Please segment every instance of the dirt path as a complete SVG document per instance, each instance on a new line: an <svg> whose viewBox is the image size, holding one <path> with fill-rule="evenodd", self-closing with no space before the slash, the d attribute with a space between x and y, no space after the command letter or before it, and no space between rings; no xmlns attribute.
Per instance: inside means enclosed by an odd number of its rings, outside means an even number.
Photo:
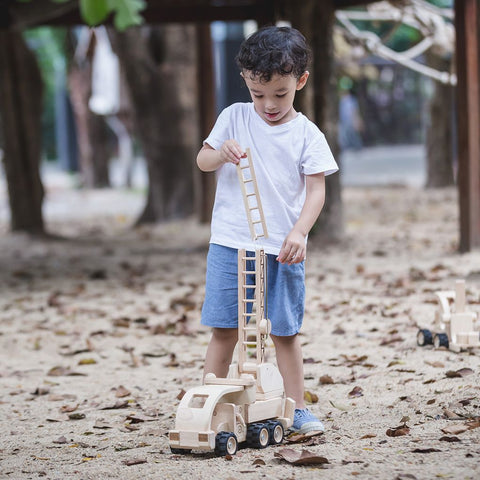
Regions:
<svg viewBox="0 0 480 480"><path fill-rule="evenodd" d="M59 215L50 222L50 230L68 236L70 240L32 240L25 236L2 233L0 237L0 389L0 479L14 479L192 478L247 479L376 478L383 479L480 478L480 435L480 408L479 351L459 353L415 346L416 324L429 324L435 312L433 291L452 288L456 278L467 279L469 309L480 312L480 253L456 254L457 230L456 194L452 189L432 192L401 188L351 188L344 191L347 236L342 244L322 247L311 240L307 268L308 301L302 339L304 346L306 387L313 402L311 409L325 420L327 433L304 444L292 444L260 450L243 449L232 460L199 454L180 456L170 454L166 434L172 426L180 391L199 384L208 333L199 326L199 311L204 295L204 273L208 229L189 221L130 231L132 208L66 221ZM330 461L322 467L293 465L277 457L287 448L309 451ZM390 436L386 432L397 427L406 435Z"/></svg>

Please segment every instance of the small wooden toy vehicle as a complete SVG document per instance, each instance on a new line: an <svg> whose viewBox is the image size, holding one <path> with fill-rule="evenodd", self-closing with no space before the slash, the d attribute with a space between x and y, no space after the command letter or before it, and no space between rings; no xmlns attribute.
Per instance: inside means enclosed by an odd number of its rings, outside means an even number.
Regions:
<svg viewBox="0 0 480 480"><path fill-rule="evenodd" d="M266 301L266 257L263 249L256 249L254 257L248 255L245 249L238 250L238 325L237 362L231 364L226 378L218 378L212 373L207 373L202 386L195 387L186 392L179 404L174 429L169 431L169 443L172 453L187 453L193 450L214 451L218 456L235 455L240 443L255 448L264 448L270 444L280 444L283 440L285 430L293 424L295 402L284 394L283 378L274 364L265 362L265 347L270 328L270 322L265 311ZM237 166L252 239L256 240L260 237L267 237L266 227L249 150L247 148L247 166ZM255 349L253 361L247 354ZM255 278L254 284L246 279ZM251 213L256 212L256 219Z"/></svg>
<svg viewBox="0 0 480 480"><path fill-rule="evenodd" d="M435 293L438 300L438 308L435 314L434 331L427 329L420 329L417 334L417 344L421 346L432 344L437 348L442 346L450 349L456 351L480 346L480 331L474 327L477 317L476 313L465 310L466 299L465 290L465 280L456 280L455 291L439 291Z"/></svg>

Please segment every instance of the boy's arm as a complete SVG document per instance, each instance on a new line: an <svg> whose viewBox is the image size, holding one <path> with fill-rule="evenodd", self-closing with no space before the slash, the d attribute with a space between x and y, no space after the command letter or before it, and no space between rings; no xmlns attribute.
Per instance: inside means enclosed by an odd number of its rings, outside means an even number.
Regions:
<svg viewBox="0 0 480 480"><path fill-rule="evenodd" d="M323 172L318 174L310 175L306 175L306 196L304 204L298 220L284 241L280 252L277 259L280 263L286 263L290 264L302 262L305 258L306 254L306 245L305 238L313 226L321 212L325 201L325 176Z"/></svg>
<svg viewBox="0 0 480 480"><path fill-rule="evenodd" d="M214 149L208 144L206 142L197 155L197 164L200 169L205 172L215 171L216 170L225 163L230 162L234 164L238 164L241 158L247 155L242 150L238 143L234 140L228 140L224 142L219 150Z"/></svg>

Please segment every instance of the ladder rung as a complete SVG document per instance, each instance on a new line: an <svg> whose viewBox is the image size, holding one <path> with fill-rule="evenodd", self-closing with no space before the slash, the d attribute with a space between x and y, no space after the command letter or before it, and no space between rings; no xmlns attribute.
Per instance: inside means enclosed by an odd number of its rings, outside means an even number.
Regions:
<svg viewBox="0 0 480 480"><path fill-rule="evenodd" d="M245 195L248 197L255 196L256 196L256 193L250 193Z"/></svg>
<svg viewBox="0 0 480 480"><path fill-rule="evenodd" d="M255 210L259 210L259 207L257 206L253 206L255 207L250 207L249 210L251 211ZM256 223L258 222L253 222Z"/></svg>
<svg viewBox="0 0 480 480"><path fill-rule="evenodd" d="M256 285L243 285L243 288L256 288Z"/></svg>
<svg viewBox="0 0 480 480"><path fill-rule="evenodd" d="M251 222L254 224L260 224L263 222L260 220L256 221Z"/></svg>
<svg viewBox="0 0 480 480"><path fill-rule="evenodd" d="M243 303L255 303L256 300L254 299L243 299Z"/></svg>
<svg viewBox="0 0 480 480"><path fill-rule="evenodd" d="M254 274L257 272L253 271L245 271L247 270L241 272L244 274Z"/></svg>
<svg viewBox="0 0 480 480"><path fill-rule="evenodd" d="M257 342L253 340L249 341L245 341L241 343L244 345L253 345L251 346L255 345L256 347L257 343Z"/></svg>
<svg viewBox="0 0 480 480"><path fill-rule="evenodd" d="M253 182L253 179L247 179L249 180L245 179L243 181L244 183L248 183Z"/></svg>

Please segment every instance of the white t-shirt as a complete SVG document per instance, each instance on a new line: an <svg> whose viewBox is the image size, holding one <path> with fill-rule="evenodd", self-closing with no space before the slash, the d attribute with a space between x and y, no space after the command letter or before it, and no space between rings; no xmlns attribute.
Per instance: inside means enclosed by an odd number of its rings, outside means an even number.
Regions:
<svg viewBox="0 0 480 480"><path fill-rule="evenodd" d="M284 240L298 219L305 200L305 176L324 172L326 176L339 170L324 135L315 124L300 113L292 120L283 124L272 126L266 123L255 111L253 103L236 103L223 110L209 136L204 142L218 150L227 139L235 139L243 149L250 148L268 232L268 238L261 238L254 242L251 237L240 184L234 163L226 163L217 170L217 187L212 218L210 242L237 249L242 248L253 250L260 247L270 254L278 255Z"/></svg>

